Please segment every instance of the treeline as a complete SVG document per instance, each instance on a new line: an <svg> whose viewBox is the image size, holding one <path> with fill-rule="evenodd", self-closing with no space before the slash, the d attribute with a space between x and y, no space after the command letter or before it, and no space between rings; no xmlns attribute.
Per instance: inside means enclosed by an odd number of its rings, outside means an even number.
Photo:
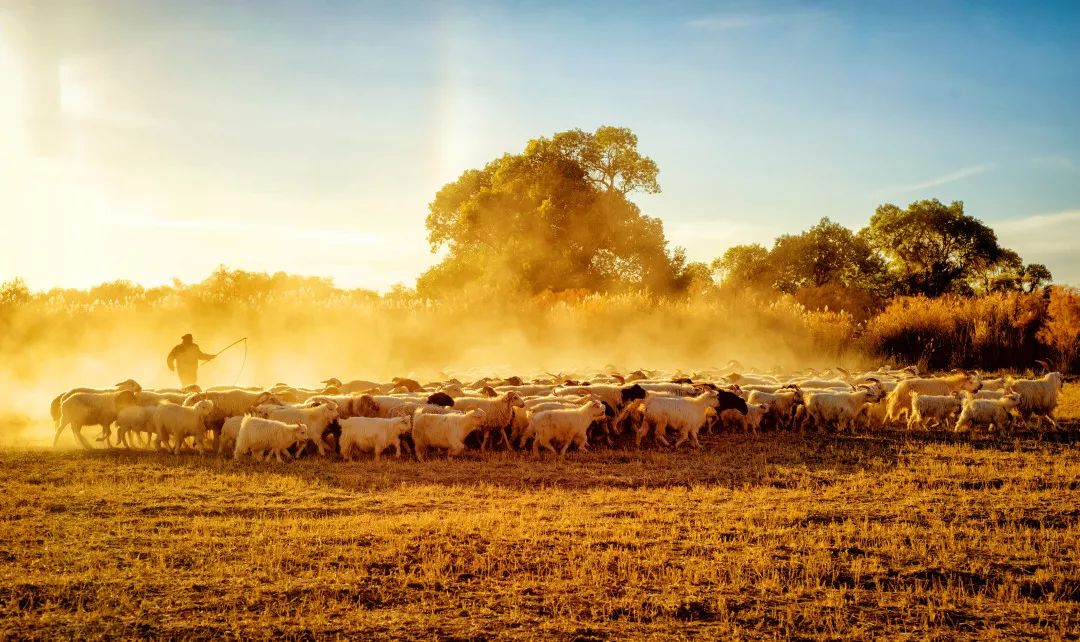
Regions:
<svg viewBox="0 0 1080 642"><path fill-rule="evenodd" d="M747 286L722 285L697 289L678 296L659 296L648 292L596 293L580 288L512 297L446 297L434 301L404 287L382 295L370 291L337 288L329 279L246 272L222 267L202 282L147 288L123 280L85 290L58 289L33 293L18 279L0 286L0 350L9 365L31 370L39 360L33 354L36 346L60 346L75 353L134 343L137 335L160 351L181 333L194 329L198 337L213 331L215 342L259 332L265 349L295 354L294 360L342 358L342 366L400 373L421 367L482 366L481 361L521 368L553 368L618 362L635 367L661 364L686 368L721 365L731 357L760 368L834 364L916 363L925 368L1027 369L1039 358L1051 358L1061 368L1075 372L1080 366L1080 291L1062 286L1039 287L1034 291L997 291L977 295L895 296L864 320L841 308L807 306L799 297L817 290L805 289L795 295Z"/></svg>
<svg viewBox="0 0 1080 642"><path fill-rule="evenodd" d="M763 367L858 360L915 363L925 367L1027 368L1037 358L1052 358L1063 368L1076 370L1080 336L1080 293L1051 284L1051 272L999 244L993 229L965 212L962 202L916 201L905 208L882 204L857 233L826 218L802 233L782 235L769 247L755 244L734 246L710 264L688 261L682 248L669 248L661 220L645 215L628 195L660 192L657 163L638 152L636 136L626 128L602 127L593 132L573 130L529 141L522 153L504 155L442 187L430 204L426 224L432 251L446 249L445 259L418 277L414 288L399 285L386 294L337 288L330 279L220 269L200 283L144 288L128 281L106 283L84 291L57 289L33 294L17 279L0 287L0 349L5 355L48 340L51 346L76 337L91 345L97 319L102 328L132 328L138 323L236 330L262 326L268 340L324 349L316 338L329 334L342 346L331 358L355 357L371 367L409 368L411 364L458 364L488 358L560 369L559 359L636 360L638 368L665 358L672 367L704 367L735 358ZM166 340L144 333L149 343Z"/></svg>

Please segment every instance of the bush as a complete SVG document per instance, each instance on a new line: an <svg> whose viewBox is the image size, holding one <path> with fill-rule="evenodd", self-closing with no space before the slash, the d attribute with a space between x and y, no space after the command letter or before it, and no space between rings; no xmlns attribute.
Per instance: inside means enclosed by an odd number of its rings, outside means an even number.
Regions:
<svg viewBox="0 0 1080 642"><path fill-rule="evenodd" d="M1054 351L1057 362L1055 366L1059 369L1073 372L1079 367L1078 358L1080 354L1080 289L1058 286L1050 289L1047 317L1037 336Z"/></svg>

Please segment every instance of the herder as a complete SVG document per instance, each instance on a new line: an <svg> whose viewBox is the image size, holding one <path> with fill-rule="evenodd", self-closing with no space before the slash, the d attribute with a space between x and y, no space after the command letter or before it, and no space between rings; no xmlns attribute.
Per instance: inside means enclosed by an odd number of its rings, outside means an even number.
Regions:
<svg viewBox="0 0 1080 642"><path fill-rule="evenodd" d="M197 344L193 342L192 334L185 334L182 338L182 342L174 347L167 356L167 364L171 371L176 370L183 388L197 383L197 374L199 362L212 360L215 355L203 353Z"/></svg>

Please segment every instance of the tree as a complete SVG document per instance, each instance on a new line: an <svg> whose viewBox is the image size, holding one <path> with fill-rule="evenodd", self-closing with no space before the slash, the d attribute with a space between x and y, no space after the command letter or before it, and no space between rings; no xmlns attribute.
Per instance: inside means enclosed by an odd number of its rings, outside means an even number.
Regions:
<svg viewBox="0 0 1080 642"><path fill-rule="evenodd" d="M1021 275L1020 283L1023 290L1027 292L1033 292L1042 287L1048 286L1052 281L1053 277L1050 271L1044 264L1036 263L1032 263L1025 266Z"/></svg>
<svg viewBox="0 0 1080 642"><path fill-rule="evenodd" d="M642 287L658 292L674 291L687 281L685 255L668 251L661 221L645 215L625 196L632 191L658 192L656 164L637 153L635 136L627 129L603 127L591 134L577 129L530 141L522 154L507 154L478 169L466 170L457 180L444 186L430 203L426 224L432 252L447 247L447 257L418 278L417 289L422 296L435 297L443 291L468 285L527 293L574 288L598 291L627 287Z"/></svg>
<svg viewBox="0 0 1080 642"><path fill-rule="evenodd" d="M727 283L756 284L765 284L772 285L773 280L769 263L769 250L759 244L746 244L731 247L720 257L714 260L711 264L712 270L717 273L721 281Z"/></svg>
<svg viewBox="0 0 1080 642"><path fill-rule="evenodd" d="M713 262L713 268L720 273L725 283L766 286L787 294L808 293L804 298L808 303L819 300L832 308L857 308L848 311L861 312L873 306L874 301L889 294L891 287L883 260L866 241L847 228L823 217L819 223L805 232L779 236L770 251L758 244L735 246L726 251L723 256ZM837 305L847 300L851 305Z"/></svg>
<svg viewBox="0 0 1080 642"><path fill-rule="evenodd" d="M858 287L868 290L879 290L881 277L885 269L884 263L865 240L857 236L849 229L824 217L817 225L798 235L784 235L778 238L769 256L769 260L776 275L774 285L778 290L792 294L803 288L838 284L848 287Z"/></svg>
<svg viewBox="0 0 1080 642"><path fill-rule="evenodd" d="M577 129L553 135L552 142L566 157L575 159L585 172L587 179L597 187L609 192L618 192L624 195L635 190L641 190L648 193L660 193L660 187L657 181L658 169L656 163L649 158L641 156L637 150L638 139L630 129L607 126L600 126L594 134Z"/></svg>
<svg viewBox="0 0 1080 642"><path fill-rule="evenodd" d="M987 267L1001 264L1002 253L993 230L974 217L965 215L962 201L955 201L947 206L936 199L913 202L905 210L891 204L879 205L869 224L859 234L885 256L903 294L920 294L935 296L947 293L971 293L971 284Z"/></svg>

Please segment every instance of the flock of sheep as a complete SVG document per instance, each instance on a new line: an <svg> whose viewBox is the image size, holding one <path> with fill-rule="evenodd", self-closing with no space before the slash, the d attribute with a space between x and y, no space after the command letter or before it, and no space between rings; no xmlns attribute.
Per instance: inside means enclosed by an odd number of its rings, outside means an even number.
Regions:
<svg viewBox="0 0 1080 642"><path fill-rule="evenodd" d="M57 396L50 407L56 430L54 446L68 426L84 447L91 447L80 430L86 426L101 426L101 440L111 447L114 424L118 446L205 451L209 448L238 459L250 453L257 460L337 453L350 462L360 452L373 453L376 460L391 446L400 458L404 446L422 462L432 448L446 449L448 456L460 455L467 447L512 449L530 447L535 455L543 448L563 454L573 445L584 452L589 444L625 442L640 447L646 439L667 447L673 433L675 449L687 442L700 449L699 432L713 430L806 429L844 431L890 428L966 430L985 426L1004 434L1017 424L1056 427L1053 415L1062 385L1062 375L1040 361L1047 373L1039 379L983 378L979 372L958 371L938 376L921 376L915 367L896 369L887 366L854 375L842 369L798 374L739 374L733 361L726 369L669 377L639 370L624 376L610 371L583 381L556 374L524 383L520 378L484 379L467 384L455 379L425 384L398 377L390 382L325 380L322 388L310 389L278 384L271 388L143 389L132 379L108 389L77 388Z"/></svg>

